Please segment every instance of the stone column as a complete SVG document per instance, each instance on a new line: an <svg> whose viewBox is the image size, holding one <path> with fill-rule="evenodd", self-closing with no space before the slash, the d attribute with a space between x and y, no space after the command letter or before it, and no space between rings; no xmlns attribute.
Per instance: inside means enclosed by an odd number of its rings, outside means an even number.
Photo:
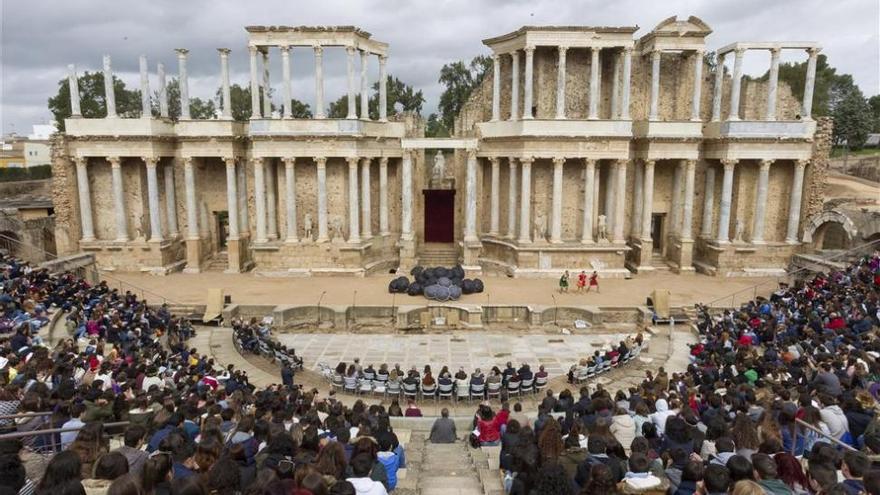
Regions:
<svg viewBox="0 0 880 495"><path fill-rule="evenodd" d="M605 177L605 195L603 208L606 219L607 234L611 234L613 231L615 208L616 203L615 198L617 178L617 167L612 163L607 166L607 174Z"/></svg>
<svg viewBox="0 0 880 495"><path fill-rule="evenodd" d="M593 189L592 200L593 198L592 213L592 224L596 227L598 224L598 218L600 211L600 198L602 186L601 181L602 176L601 171L601 165L597 160L594 172ZM596 230L594 227L594 233Z"/></svg>
<svg viewBox="0 0 880 495"><path fill-rule="evenodd" d="M277 174L274 158L263 159L265 171L266 201L267 231L267 236L269 240L274 240L278 239L277 213Z"/></svg>
<svg viewBox="0 0 880 495"><path fill-rule="evenodd" d="M652 225L654 182L655 160L644 160L644 167L643 203L642 212L641 240L648 243L652 243ZM650 253L643 254L643 259L646 255L650 259Z"/></svg>
<svg viewBox="0 0 880 495"><path fill-rule="evenodd" d="M164 184L166 204L166 214L168 226L168 235L173 238L178 237L179 231L177 216L175 181L174 173L175 171L174 161L173 160L163 169Z"/></svg>
<svg viewBox="0 0 880 495"><path fill-rule="evenodd" d="M145 162L147 173L148 203L150 222L150 242L161 242L163 239L160 213L158 180L157 175L157 159L152 157L144 157L141 159Z"/></svg>
<svg viewBox="0 0 880 495"><path fill-rule="evenodd" d="M285 243L295 243L299 242L298 236L297 219L296 192L295 165L296 158L292 157L283 158L285 169L285 195L286 217L286 233Z"/></svg>
<svg viewBox="0 0 880 495"><path fill-rule="evenodd" d="M189 50L185 49L176 49L178 58L179 80L180 102L181 111L180 118L182 120L190 120L190 103L188 89L187 56Z"/></svg>
<svg viewBox="0 0 880 495"><path fill-rule="evenodd" d="M238 200L237 183L236 162L235 158L225 158L227 186L227 207L228 225L229 233L228 240L238 240L240 237L239 227ZM234 264L230 259L230 267Z"/></svg>
<svg viewBox="0 0 880 495"><path fill-rule="evenodd" d="M364 240L372 238L371 225L371 192L370 188L371 176L371 158L364 156L361 160L361 212L362 216L361 225L361 235Z"/></svg>
<svg viewBox="0 0 880 495"><path fill-rule="evenodd" d="M659 119L659 102L660 80L660 73L661 51L656 49L651 52L652 58L651 88L650 95L650 100L649 121L655 121Z"/></svg>
<svg viewBox="0 0 880 495"><path fill-rule="evenodd" d="M401 168L401 240L409 241L413 239L412 221L413 211L413 186L412 163L411 152L404 148L402 157Z"/></svg>
<svg viewBox="0 0 880 495"><path fill-rule="evenodd" d="M144 118L148 119L152 117L151 96L149 82L147 58L145 55L141 55L139 59L140 81L142 112L141 118Z"/></svg>
<svg viewBox="0 0 880 495"><path fill-rule="evenodd" d="M619 115L620 81L621 61L621 56L619 53L615 53L613 61L612 87L611 106L611 113L610 118L613 120L618 119Z"/></svg>
<svg viewBox="0 0 880 495"><path fill-rule="evenodd" d="M680 233L682 203L681 202L681 196L684 161L678 161L675 165L672 183L672 195L669 219L669 226L668 231L672 236L677 237Z"/></svg>
<svg viewBox="0 0 880 495"><path fill-rule="evenodd" d="M465 221L464 242L478 242L476 223L477 195L477 161L476 150L470 149L467 152L466 175L466 193L465 216Z"/></svg>
<svg viewBox="0 0 880 495"><path fill-rule="evenodd" d="M617 191L615 197L615 212L614 217L615 219L613 229L614 234L613 241L616 243L625 243L625 220L624 213L625 209L626 187L626 172L627 160L617 160L616 165L617 171L616 175L617 181Z"/></svg>
<svg viewBox="0 0 880 495"><path fill-rule="evenodd" d="M552 160L554 165L553 172L552 195L552 218L550 242L555 243L562 243L562 224L563 176L565 157L556 157Z"/></svg>
<svg viewBox="0 0 880 495"><path fill-rule="evenodd" d="M167 96L167 90L165 66L161 63L157 63L157 74L159 87L158 92L160 118L169 118L169 112Z"/></svg>
<svg viewBox="0 0 880 495"><path fill-rule="evenodd" d="M508 218L507 233L506 237L512 239L516 238L517 191L517 167L516 158L510 157L508 160L509 169L508 176Z"/></svg>
<svg viewBox="0 0 880 495"><path fill-rule="evenodd" d="M381 122L387 122L387 70L386 66L387 62L387 56L383 55L378 56L379 62L379 120ZM386 160L386 167L387 165L387 158Z"/></svg>
<svg viewBox="0 0 880 495"><path fill-rule="evenodd" d="M359 159L356 156L347 158L349 177L348 175L349 196L348 200L349 206L349 230L348 243L360 243L359 201L358 184L358 163Z"/></svg>
<svg viewBox="0 0 880 495"><path fill-rule="evenodd" d="M116 242L125 242L129 240L127 220L127 215L125 209L125 202L123 180L121 169L121 162L119 157L112 156L107 158L111 165L112 183L112 188L116 226Z"/></svg>
<svg viewBox="0 0 880 495"><path fill-rule="evenodd" d="M591 244L594 242L593 233L593 217L595 169L596 159L584 158L584 187L582 229L581 244Z"/></svg>
<svg viewBox="0 0 880 495"><path fill-rule="evenodd" d="M511 111L509 120L516 121L519 119L519 60L518 51L513 51L511 54L512 61L511 92Z"/></svg>
<svg viewBox="0 0 880 495"><path fill-rule="evenodd" d="M318 233L317 242L326 242L329 240L328 231L328 220L326 178L326 157L315 157L317 184L317 205L318 227Z"/></svg>
<svg viewBox="0 0 880 495"><path fill-rule="evenodd" d="M565 119L566 77L566 56L567 46L558 46L557 88L556 97L556 119Z"/></svg>
<svg viewBox="0 0 880 495"><path fill-rule="evenodd" d="M496 236L499 234L500 222L500 194L499 190L500 184L500 160L497 156L490 159L491 165L491 181L490 204L490 226L489 235Z"/></svg>
<svg viewBox="0 0 880 495"><path fill-rule="evenodd" d="M231 94L229 72L229 54L231 50L227 48L217 48L220 57L221 73L222 109L222 118L225 120L232 120L231 101Z"/></svg>
<svg viewBox="0 0 880 495"><path fill-rule="evenodd" d="M236 164L237 182L237 189L241 194L238 195L239 200L238 204L239 216L239 225L242 236L250 236L248 204L248 194L246 170L247 165L237 160Z"/></svg>
<svg viewBox="0 0 880 495"><path fill-rule="evenodd" d="M370 120L368 100L369 99L368 74L368 60L369 54L365 49L360 51L361 65L360 84L361 82L360 99L361 106L360 113L360 118L366 120Z"/></svg>
<svg viewBox="0 0 880 495"><path fill-rule="evenodd" d="M705 238L712 238L712 224L714 205L715 169L707 165L705 178L706 178L704 189L704 202L701 232L701 236Z"/></svg>
<svg viewBox="0 0 880 495"><path fill-rule="evenodd" d="M103 70L104 88L106 108L106 118L117 118L116 108L115 95L111 63L111 59L110 55L104 55L103 60Z"/></svg>
<svg viewBox="0 0 880 495"><path fill-rule="evenodd" d="M684 202L684 209L682 219L681 233L680 238L687 241L692 240L693 208L695 184L695 172L696 160L685 160L685 179Z"/></svg>
<svg viewBox="0 0 880 495"><path fill-rule="evenodd" d="M71 118L77 118L81 117L80 97L78 85L78 79L75 66L74 64L68 64L68 75L71 110Z"/></svg>
<svg viewBox="0 0 880 495"><path fill-rule="evenodd" d="M772 121L776 121L776 103L778 84L778 78L780 50L779 48L773 48L770 50L771 56L771 64L768 79L767 106L765 116L765 120Z"/></svg>
<svg viewBox="0 0 880 495"><path fill-rule="evenodd" d="M721 117L722 94L724 77L724 64L725 54L718 54L716 61L716 66L715 79L713 91L712 113L711 120L714 121L720 121Z"/></svg>
<svg viewBox="0 0 880 495"><path fill-rule="evenodd" d="M324 104L323 70L323 48L319 45L313 46L315 61L315 107L314 118L319 119L325 119Z"/></svg>
<svg viewBox="0 0 880 495"><path fill-rule="evenodd" d="M730 110L728 120L740 120L739 113L741 87L742 73L742 62L745 49L741 48L737 48L735 51L734 71L732 81L730 104Z"/></svg>
<svg viewBox="0 0 880 495"><path fill-rule="evenodd" d="M525 49L525 69L524 92L523 119L533 119L532 109L533 101L533 58L535 47L531 46L527 46Z"/></svg>
<svg viewBox="0 0 880 495"><path fill-rule="evenodd" d="M790 244L798 244L798 232L801 210L801 201L802 197L805 168L807 164L807 160L797 160L795 163L794 175L792 185L792 189L789 198L789 214L787 227L786 242Z"/></svg>
<svg viewBox="0 0 880 495"><path fill-rule="evenodd" d="M807 119L812 119L811 114L815 81L817 58L820 48L812 48L807 50L809 56L806 74L802 112L802 118Z"/></svg>
<svg viewBox="0 0 880 495"><path fill-rule="evenodd" d="M760 160L759 165L759 174L758 178L755 205L752 233L752 244L763 244L764 229L769 180L769 173L773 160Z"/></svg>
<svg viewBox="0 0 880 495"><path fill-rule="evenodd" d="M347 57L347 69L348 89L347 98L348 110L346 119L357 119L356 106L356 96L355 98L356 91L354 65L355 48L352 46L346 47Z"/></svg>
<svg viewBox="0 0 880 495"><path fill-rule="evenodd" d="M264 243L268 241L267 233L266 214L266 184L264 163L265 159L261 158L252 158L252 164L254 171L255 211L256 235L255 243Z"/></svg>
<svg viewBox="0 0 880 495"><path fill-rule="evenodd" d="M198 209L196 198L194 169L193 166L193 158L187 156L184 161L185 196L186 202L187 224L187 240L199 240Z"/></svg>
<svg viewBox="0 0 880 495"><path fill-rule="evenodd" d="M497 53L493 53L492 58L493 64L492 111L491 121L498 121L500 116L500 76L501 70L499 56Z"/></svg>
<svg viewBox="0 0 880 495"><path fill-rule="evenodd" d="M258 50L256 46L249 46L250 74L251 104L252 106L251 119L258 119L261 117L260 108L260 86L258 72L257 52Z"/></svg>
<svg viewBox="0 0 880 495"><path fill-rule="evenodd" d="M293 117L291 105L292 93L290 67L290 47L286 45L280 46L282 65L283 87L283 118L289 119Z"/></svg>
<svg viewBox="0 0 880 495"><path fill-rule="evenodd" d="M379 163L379 221L380 235L385 236L389 235L390 231L388 213L388 183L387 179L388 173L388 157L381 157Z"/></svg>
<svg viewBox="0 0 880 495"><path fill-rule="evenodd" d="M621 107L620 120L630 120L630 89L631 69L632 47L625 47L624 50L622 83L623 87L621 98Z"/></svg>
<svg viewBox="0 0 880 495"><path fill-rule="evenodd" d="M265 47L262 52L262 85L263 89L262 102L263 107L262 110L264 118L272 118L272 109L270 91L271 87L270 80L270 72L269 51L269 47Z"/></svg>
<svg viewBox="0 0 880 495"><path fill-rule="evenodd" d="M531 166L534 159L530 157L521 159L522 177L521 183L520 206L520 233L518 241L521 243L531 243L531 234L530 230L531 224L530 214L531 196L530 187L531 189Z"/></svg>
<svg viewBox="0 0 880 495"><path fill-rule="evenodd" d="M87 166L88 164L88 159L84 157L75 157L74 159L76 166L79 203L82 237L82 242L90 242L95 240L94 227L93 221L90 188Z"/></svg>
<svg viewBox="0 0 880 495"><path fill-rule="evenodd" d="M700 115L702 80L702 74L704 53L701 49L694 52L694 84L691 109L691 121L700 121Z"/></svg>
<svg viewBox="0 0 880 495"><path fill-rule="evenodd" d="M637 239L641 238L642 222L642 218L644 179L644 171L643 167L636 165L634 169L633 205L630 237Z"/></svg>
<svg viewBox="0 0 880 495"><path fill-rule="evenodd" d="M733 181L734 168L736 164L736 160L721 160L724 172L722 184L722 193L718 225L717 242L720 244L725 244L730 242L730 237L729 233L731 216Z"/></svg>
<svg viewBox="0 0 880 495"><path fill-rule="evenodd" d="M595 47L590 48L591 54L589 93L589 110L588 119L593 120L598 119L600 91L599 84L599 73L601 69L600 64L600 48Z"/></svg>

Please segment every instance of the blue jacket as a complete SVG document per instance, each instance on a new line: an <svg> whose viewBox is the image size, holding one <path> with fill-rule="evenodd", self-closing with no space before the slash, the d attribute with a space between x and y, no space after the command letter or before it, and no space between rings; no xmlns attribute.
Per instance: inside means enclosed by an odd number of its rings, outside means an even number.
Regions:
<svg viewBox="0 0 880 495"><path fill-rule="evenodd" d="M388 490L390 491L395 489L397 481L397 473L400 462L400 458L395 452L382 451L377 454L378 460L385 468L387 474L388 484Z"/></svg>

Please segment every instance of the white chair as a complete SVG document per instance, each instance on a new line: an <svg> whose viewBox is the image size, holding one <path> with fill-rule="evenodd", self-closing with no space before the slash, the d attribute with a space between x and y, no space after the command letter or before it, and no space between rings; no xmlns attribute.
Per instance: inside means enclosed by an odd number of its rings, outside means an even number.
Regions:
<svg viewBox="0 0 880 495"><path fill-rule="evenodd" d="M334 373L331 377L331 385L334 390L340 390L340 391L344 389L344 381L342 376Z"/></svg>
<svg viewBox="0 0 880 495"><path fill-rule="evenodd" d="M361 393L369 394L371 393L373 389L372 380L368 380L364 379L365 380L361 380L358 388L358 392Z"/></svg>
<svg viewBox="0 0 880 495"><path fill-rule="evenodd" d="M463 386L459 384L456 389L455 398L459 401L464 400L468 400L471 395L471 389L470 385L466 386Z"/></svg>
<svg viewBox="0 0 880 495"><path fill-rule="evenodd" d="M487 386L487 390L486 394L488 399L492 399L493 397L500 398L501 391L502 385L500 382L490 382Z"/></svg>
<svg viewBox="0 0 880 495"><path fill-rule="evenodd" d="M468 398L470 400L476 398L481 401L485 395L486 387L485 383L480 384L472 384L470 388L470 394Z"/></svg>
<svg viewBox="0 0 880 495"><path fill-rule="evenodd" d="M388 373L377 372L374 380L382 383L386 383L388 381L389 377Z"/></svg>
<svg viewBox="0 0 880 495"><path fill-rule="evenodd" d="M453 388L453 383L447 384L439 384L437 394L438 399L442 399L447 398L452 401L454 393Z"/></svg>
<svg viewBox="0 0 880 495"><path fill-rule="evenodd" d="M386 382L379 381L374 379L373 384L373 395L381 395L385 396L387 391L387 387Z"/></svg>
<svg viewBox="0 0 880 495"><path fill-rule="evenodd" d="M434 398L436 402L437 383L431 385L427 385L421 384L421 393L422 399L430 398Z"/></svg>
<svg viewBox="0 0 880 495"><path fill-rule="evenodd" d="M543 389L547 387L548 383L548 377L546 376L536 376L535 379L535 391L536 393L543 390Z"/></svg>
<svg viewBox="0 0 880 495"><path fill-rule="evenodd" d="M519 396L520 392L521 382L519 381L514 382L510 381L507 386L508 396Z"/></svg>
<svg viewBox="0 0 880 495"><path fill-rule="evenodd" d="M417 399L419 392L419 386L416 384L409 384L403 381L402 386L402 390L404 398L408 398Z"/></svg>
<svg viewBox="0 0 880 495"><path fill-rule="evenodd" d="M580 383L587 381L594 373L595 369L592 365L588 367L582 368L578 370L575 376L575 382Z"/></svg>
<svg viewBox="0 0 880 495"><path fill-rule="evenodd" d="M356 377L352 376L347 376L343 378L344 384L343 389L345 392L349 392L357 394L358 390L358 382Z"/></svg>
<svg viewBox="0 0 880 495"><path fill-rule="evenodd" d="M534 376L526 380L522 380L520 384L520 389L522 394L528 393L533 394L535 391L534 384L535 380Z"/></svg>
<svg viewBox="0 0 880 495"><path fill-rule="evenodd" d="M371 372L364 372L363 374L363 378L366 380L373 381L375 378L375 374Z"/></svg>
<svg viewBox="0 0 880 495"><path fill-rule="evenodd" d="M386 384L385 397L399 397L401 393L401 384L399 380L389 380Z"/></svg>

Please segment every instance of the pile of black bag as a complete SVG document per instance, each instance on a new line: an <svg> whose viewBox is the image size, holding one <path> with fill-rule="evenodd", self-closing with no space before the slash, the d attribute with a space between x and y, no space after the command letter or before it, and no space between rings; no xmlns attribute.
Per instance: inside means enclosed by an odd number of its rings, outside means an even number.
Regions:
<svg viewBox="0 0 880 495"><path fill-rule="evenodd" d="M465 274L462 266L458 265L452 268L441 267L425 268L416 265L409 273L413 278L412 282L405 276L397 277L389 283L389 293L405 293L411 296L422 295L431 300L442 301L456 300L463 294L481 293L484 289L484 285L481 279L464 279Z"/></svg>

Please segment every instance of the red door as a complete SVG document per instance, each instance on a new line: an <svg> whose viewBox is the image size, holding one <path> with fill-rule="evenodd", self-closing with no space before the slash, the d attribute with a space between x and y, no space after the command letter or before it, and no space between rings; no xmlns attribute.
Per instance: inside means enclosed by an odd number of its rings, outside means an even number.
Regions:
<svg viewBox="0 0 880 495"><path fill-rule="evenodd" d="M455 190L431 190L427 189L423 191L425 201L424 216L424 242L450 243L454 242L454 234Z"/></svg>

